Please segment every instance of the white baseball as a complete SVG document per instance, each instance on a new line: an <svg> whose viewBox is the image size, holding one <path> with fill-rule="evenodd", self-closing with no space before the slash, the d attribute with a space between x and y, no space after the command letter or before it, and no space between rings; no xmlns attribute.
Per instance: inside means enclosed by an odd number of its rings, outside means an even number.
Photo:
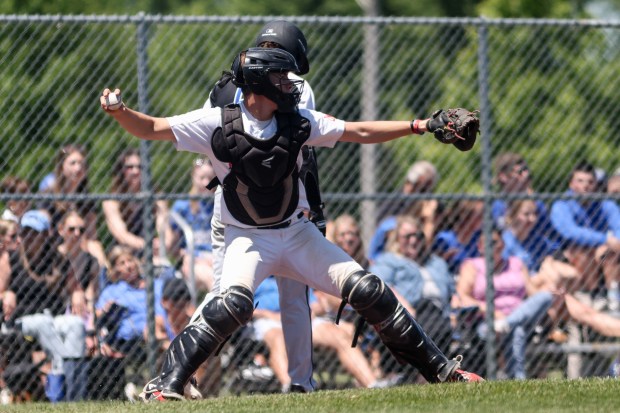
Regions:
<svg viewBox="0 0 620 413"><path fill-rule="evenodd" d="M106 98L106 105L108 110L115 110L119 109L122 105L122 101L119 96L118 96L114 93L110 93Z"/></svg>

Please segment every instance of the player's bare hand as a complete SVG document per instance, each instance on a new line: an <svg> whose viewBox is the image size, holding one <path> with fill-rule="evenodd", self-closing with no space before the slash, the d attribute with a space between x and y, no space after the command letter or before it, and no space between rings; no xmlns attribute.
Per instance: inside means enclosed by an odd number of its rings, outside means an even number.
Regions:
<svg viewBox="0 0 620 413"><path fill-rule="evenodd" d="M109 88L105 88L100 98L100 102L102 109L109 113L117 110L123 107L123 103L121 95L121 90L117 88L112 92Z"/></svg>

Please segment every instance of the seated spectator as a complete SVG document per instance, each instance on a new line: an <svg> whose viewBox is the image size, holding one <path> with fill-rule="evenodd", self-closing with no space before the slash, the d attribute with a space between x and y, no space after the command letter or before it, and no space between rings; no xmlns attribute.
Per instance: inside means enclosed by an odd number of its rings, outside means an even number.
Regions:
<svg viewBox="0 0 620 413"><path fill-rule="evenodd" d="M61 242L57 249L60 255L65 258L66 266L65 273L67 287L71 293L68 306L72 314L79 315L84 321L87 331L95 332L94 317L94 305L98 292L98 286L100 269L106 266L106 258L101 243L86 237L86 227L85 220L75 211L68 211L59 222L58 232L61 238ZM95 348L94 340L87 340L87 345L89 352L93 352Z"/></svg>
<svg viewBox="0 0 620 413"><path fill-rule="evenodd" d="M13 251L16 251L19 242L18 231L18 225L13 221L0 219L0 302L3 293L8 289L11 278L11 255Z"/></svg>
<svg viewBox="0 0 620 413"><path fill-rule="evenodd" d="M10 220L19 223L20 220L23 214L30 209L31 201L27 200L10 200L7 201L3 212L1 218L6 220ZM9 176L4 179L0 185L2 192L8 194L25 194L30 193L30 185L26 180L13 176Z"/></svg>
<svg viewBox="0 0 620 413"><path fill-rule="evenodd" d="M184 280L177 278L170 278L164 283L160 301L160 305L156 305L156 315L155 322L156 324L155 335L161 346L162 350L166 350L171 342L188 324L192 315L195 310L195 306L191 302L191 297L190 292Z"/></svg>
<svg viewBox="0 0 620 413"><path fill-rule="evenodd" d="M20 258L11 269L11 280L9 289L5 293L3 303L6 320L14 322L15 329L25 335L34 337L45 351L51 362L51 371L47 378L47 396L53 401L65 400L70 401L82 399L85 395L84 379L78 372L81 358L85 355L85 326L80 316L65 313L66 307L64 297L71 294L70 286L66 284L66 275L62 272L66 267L62 257L54 249L50 237L50 219L43 211L31 210L23 215L21 221L21 236L24 248L20 249ZM66 399L63 393L63 382L66 389Z"/></svg>
<svg viewBox="0 0 620 413"><path fill-rule="evenodd" d="M290 385L290 378L287 372L288 364L280 316L279 297L275 277L269 277L256 289L254 297L256 306L251 327L255 340L264 342L269 351L269 364L282 386L283 391L287 391ZM388 380L378 379L366 358L359 348L351 348L353 327L350 323L342 322L346 327L336 325L326 319L320 317L324 312L317 303L315 298L311 294L311 307L313 311L313 345L326 347L336 351L342 365L357 381L360 387L386 387L394 383Z"/></svg>
<svg viewBox="0 0 620 413"><path fill-rule="evenodd" d="M339 246L360 264L364 268L368 268L369 264L368 260L365 255L363 243L360 234L360 230L355 218L348 214L344 214L337 217L330 225L330 229L326 237L335 244Z"/></svg>
<svg viewBox="0 0 620 413"><path fill-rule="evenodd" d="M172 210L180 215L192 228L194 240L194 274L197 290L209 292L213 286L213 278L211 236L211 219L213 215L214 203L213 197L196 200L178 200L173 203ZM209 195L214 193L206 188L216 175L210 162L207 158L201 158L194 161L191 176L192 184L189 195ZM187 243L178 224L172 220L172 229L179 234L175 237L179 239L183 263L182 270L184 277L188 279L190 272L190 260L188 256Z"/></svg>
<svg viewBox="0 0 620 413"><path fill-rule="evenodd" d="M86 152L82 146L74 144L69 144L62 147L58 153L54 170L54 179L53 183L45 192L59 195L66 194L86 194L89 192L88 185L88 170ZM56 229L59 222L66 213L70 211L75 211L85 220L86 226L85 234L87 238L96 239L97 223L98 219L96 211L97 209L96 203L92 201L70 201L58 200L41 205L43 209L47 210L51 218L53 228Z"/></svg>
<svg viewBox="0 0 620 413"><path fill-rule="evenodd" d="M450 326L450 302L455 290L454 280L446 262L437 255L430 253L420 221L412 216L398 216L396 228L390 235L386 252L380 254L369 270L379 276L415 309L417 320L427 332L442 351L448 353L453 331Z"/></svg>
<svg viewBox="0 0 620 413"><path fill-rule="evenodd" d="M510 202L505 219L505 228L502 235L506 248L506 254L509 256L515 256L521 259L526 265L529 272L533 274L537 273L545 259L553 259L553 255L558 251L558 245L552 241L541 232L535 230L536 226L539 221L537 205L535 201L525 199Z"/></svg>
<svg viewBox="0 0 620 413"><path fill-rule="evenodd" d="M532 184L532 177L526 161L521 155L510 152L500 154L496 159L494 164L495 174L494 182L498 185L498 192L506 194L526 194L530 195L535 193ZM537 218L538 220L535 228L540 231L549 238L553 238L553 234L546 232L551 230L547 209L543 201L535 200ZM509 202L503 199L496 199L492 205L492 216L495 223L498 227L503 229L505 225L505 220Z"/></svg>
<svg viewBox="0 0 620 413"><path fill-rule="evenodd" d="M494 303L495 332L502 335L500 349L504 355L505 371L510 379L526 379L525 364L525 353L528 340L536 325L543 317L551 305L553 296L551 292L536 290L525 265L518 257L504 255L504 244L499 228L492 230ZM453 305L461 308L477 306L481 318L486 314L486 293L487 283L486 274L487 270L484 257L466 259L461 267L456 288L457 294L453 300ZM479 326L479 335L483 340L486 336L486 325L483 321ZM480 255L484 250L484 236L481 236L478 245Z"/></svg>
<svg viewBox="0 0 620 413"><path fill-rule="evenodd" d="M573 248L572 253L585 255L579 260L592 263L588 269L583 275L584 288L595 292L603 280L606 288L612 283L620 281L619 277L620 269L620 209L616 203L610 200L563 199L553 202L551 210L551 223L560 236L563 248ZM587 195L593 193L596 184L594 167L586 162L580 162L573 169L570 175L568 195ZM603 273L604 280L599 279L599 266Z"/></svg>
<svg viewBox="0 0 620 413"><path fill-rule="evenodd" d="M448 262L450 272L457 275L461 264L465 259L479 256L479 252L477 247L481 232L484 205L482 201L472 200L461 200L446 218L445 227L446 229L439 231L433 240L432 251Z"/></svg>
<svg viewBox="0 0 620 413"><path fill-rule="evenodd" d="M435 234L437 219L442 207L437 199L412 200L408 199L401 199L393 201L385 201L378 215L381 220L375 233L370 242L368 256L372 262L384 249L387 241L388 233L395 228L396 220L396 215L412 215L421 220L426 239L431 241ZM402 188L402 195L429 194L435 190L439 177L437 170L433 164L422 159L412 164L407 173L405 182Z"/></svg>
<svg viewBox="0 0 620 413"><path fill-rule="evenodd" d="M143 219L144 203L139 201L111 200L102 201L103 211L108 229L118 244L129 248L136 253L141 253L144 247L143 228ZM138 194L141 190L141 176L142 164L138 149L131 148L122 152L117 159L113 167L113 180L110 192L116 194ZM174 242L172 231L166 223L166 217L168 213L167 203L161 200L156 202L155 221L159 236L164 236L167 252Z"/></svg>
<svg viewBox="0 0 620 413"><path fill-rule="evenodd" d="M101 292L97 300L95 307L98 326L102 340L100 353L107 357L120 358L141 352L144 333L147 323L147 308L146 281L142 275L139 260L132 253L131 249L121 246L114 246L108 255L108 259L115 282L106 286ZM155 281L155 298L157 303L161 295L164 279L158 277Z"/></svg>

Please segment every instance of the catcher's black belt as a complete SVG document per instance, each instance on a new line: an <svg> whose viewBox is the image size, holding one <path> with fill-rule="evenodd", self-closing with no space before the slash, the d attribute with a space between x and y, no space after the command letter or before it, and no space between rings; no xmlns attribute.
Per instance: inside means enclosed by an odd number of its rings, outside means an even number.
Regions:
<svg viewBox="0 0 620 413"><path fill-rule="evenodd" d="M276 224L265 226L261 226L255 228L259 229L281 229L289 227L293 222L292 218L285 221ZM303 211L302 211L297 214L296 218L297 220L303 217L304 213Z"/></svg>

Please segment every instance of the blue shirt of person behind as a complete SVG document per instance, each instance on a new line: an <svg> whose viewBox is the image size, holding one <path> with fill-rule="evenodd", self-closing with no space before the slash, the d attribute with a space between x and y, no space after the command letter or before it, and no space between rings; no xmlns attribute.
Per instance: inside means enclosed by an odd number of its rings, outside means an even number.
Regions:
<svg viewBox="0 0 620 413"><path fill-rule="evenodd" d="M457 274L463 261L468 258L474 258L480 256L477 245L482 233L481 229L475 232L467 244L463 244L459 241L455 232L451 230L446 231L442 231L437 234L433 242L432 251L444 259L448 262L450 272L453 274Z"/></svg>
<svg viewBox="0 0 620 413"><path fill-rule="evenodd" d="M596 247L605 244L607 240L607 233L611 231L615 237L620 237L620 209L615 202L608 200L591 202L585 207L579 200L573 199L568 199L564 200L557 200L552 205L550 217L553 226L561 237L565 245L569 243L580 246L589 247ZM569 190L565 193L570 195L574 194L573 190Z"/></svg>
<svg viewBox="0 0 620 413"><path fill-rule="evenodd" d="M431 301L444 311L444 316L448 318L450 311L450 301L455 291L455 282L446 262L436 254L431 254L422 265L408 258L389 252L378 255L374 264L370 266L369 271L379 276L384 282L397 290L413 307L417 307L421 299L425 298ZM435 288L425 290L425 281L422 271L426 271ZM425 291L433 291L433 296L427 296Z"/></svg>
<svg viewBox="0 0 620 413"><path fill-rule="evenodd" d="M276 312L280 312L279 292L278 290L277 281L273 275L265 279L254 292L254 301L256 308ZM316 301L316 296L313 294L311 289L308 289L309 304Z"/></svg>
<svg viewBox="0 0 620 413"><path fill-rule="evenodd" d="M547 256L553 256L559 249L559 244L553 241L538 231L532 230L524 241L520 241L511 230L507 229L502 232L502 237L505 244L505 252L506 256L515 256L521 259L531 273L535 273L539 270L542 263Z"/></svg>
<svg viewBox="0 0 620 413"><path fill-rule="evenodd" d="M113 302L122 308L122 313L114 339L127 341L135 339L142 339L144 330L147 324L147 297L145 288L137 288L122 280L105 287L98 298L95 309L102 310L108 302ZM155 312L160 314L163 310L160 303L164 280L161 278L154 279L155 305Z"/></svg>
<svg viewBox="0 0 620 413"><path fill-rule="evenodd" d="M197 201L198 207L197 211L193 212L191 208L191 202L188 200L178 200L174 202L172 209L184 218L191 227L194 235L195 248L194 253L198 255L202 252L209 252L212 250L211 239L211 219L213 215L214 207L214 203L213 199L201 200ZM172 220L172 228L176 231L180 231L179 225ZM185 237L182 237L181 244L181 248L187 248Z"/></svg>

